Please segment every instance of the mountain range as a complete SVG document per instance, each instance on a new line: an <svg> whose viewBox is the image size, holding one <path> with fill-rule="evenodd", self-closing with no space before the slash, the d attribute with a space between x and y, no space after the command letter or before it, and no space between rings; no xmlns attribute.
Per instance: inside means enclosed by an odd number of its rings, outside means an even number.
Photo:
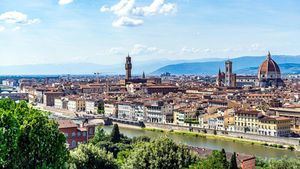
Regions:
<svg viewBox="0 0 300 169"><path fill-rule="evenodd" d="M141 75L144 70L146 74L158 75L167 72L178 75L182 74L205 75L214 75L218 72L219 68L224 72L224 59L218 58L203 59L191 60L174 60L164 59L140 61L135 61L135 57L132 58L133 70L133 75ZM48 75L71 74L92 74L95 72L99 72L102 74L106 74L110 75L115 74L124 74L124 63L119 63L111 65L105 65L89 63L68 63L66 64L44 64L28 65L6 66L0 66L0 75ZM266 56L244 56L231 59L233 63L233 71L238 74L246 74L248 75L257 73L257 70L260 64L265 60ZM281 69L282 73L300 73L300 56L280 55L275 55L271 57L279 64L279 66Z"/></svg>
<svg viewBox="0 0 300 169"><path fill-rule="evenodd" d="M206 75L215 75L220 68L223 72L224 70L225 60L220 61L197 62L187 63L172 64L162 67L154 71L153 74L161 74L167 72L178 75L182 74L191 75L189 74ZM231 60L233 63L233 71L238 74L251 75L257 74L258 68L262 62L266 59L266 56L259 56L255 57L251 56L245 56L232 59ZM290 73L300 73L300 56L275 55L271 57L278 63L281 70L281 72L285 74Z"/></svg>

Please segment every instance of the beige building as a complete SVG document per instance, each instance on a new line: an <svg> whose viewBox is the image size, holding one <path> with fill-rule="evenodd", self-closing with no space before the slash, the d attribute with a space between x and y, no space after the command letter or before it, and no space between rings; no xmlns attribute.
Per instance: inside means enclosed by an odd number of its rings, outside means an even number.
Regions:
<svg viewBox="0 0 300 169"><path fill-rule="evenodd" d="M262 116L261 112L253 110L252 111L246 110L243 110L235 112L235 131L240 132L247 133L256 134L258 133L259 117Z"/></svg>
<svg viewBox="0 0 300 169"><path fill-rule="evenodd" d="M258 126L259 128L258 133L259 135L276 136L280 137L287 136L291 133L291 119L289 118L283 117L279 117L265 116L259 120L260 122Z"/></svg>
<svg viewBox="0 0 300 169"><path fill-rule="evenodd" d="M173 117L174 115L173 119L173 123L177 125L183 125L185 121L185 112L179 109L177 109L173 111Z"/></svg>
<svg viewBox="0 0 300 169"><path fill-rule="evenodd" d="M70 98L68 102L68 110L75 112L80 112L85 111L86 108L85 101L83 98Z"/></svg>
<svg viewBox="0 0 300 169"><path fill-rule="evenodd" d="M116 117L118 116L117 112L118 114L118 106L117 104L112 102L108 103L106 102L104 105L105 116L111 117L110 116Z"/></svg>
<svg viewBox="0 0 300 169"><path fill-rule="evenodd" d="M235 113L235 131L240 132L254 134L262 135L279 137L288 136L291 132L291 127L292 121L290 118L274 116L267 116L258 111L239 111Z"/></svg>

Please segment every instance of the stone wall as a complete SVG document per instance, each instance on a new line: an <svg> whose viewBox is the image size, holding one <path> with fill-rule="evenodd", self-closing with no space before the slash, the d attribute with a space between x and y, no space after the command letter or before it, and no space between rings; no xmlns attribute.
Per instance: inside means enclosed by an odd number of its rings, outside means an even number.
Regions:
<svg viewBox="0 0 300 169"><path fill-rule="evenodd" d="M218 136L219 135L226 136L230 137L247 139L252 140L265 142L269 144L277 144L290 145L295 146L296 149L300 148L300 139L295 138L277 137L267 136L257 135L253 134L236 132L228 131L216 131ZM205 129L208 134L213 134L215 130L211 129L206 129L194 126L190 126L186 125L187 126L182 126L171 124L165 124L149 123L145 123L146 128L152 128L168 130L188 131L190 131L198 133L204 132Z"/></svg>

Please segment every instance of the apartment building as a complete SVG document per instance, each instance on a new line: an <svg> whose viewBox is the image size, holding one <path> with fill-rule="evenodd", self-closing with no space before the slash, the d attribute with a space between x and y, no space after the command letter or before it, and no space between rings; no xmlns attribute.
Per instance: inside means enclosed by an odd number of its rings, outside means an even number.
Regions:
<svg viewBox="0 0 300 169"><path fill-rule="evenodd" d="M104 104L104 108L105 116L110 117L118 117L118 105L114 102L105 102Z"/></svg>
<svg viewBox="0 0 300 169"><path fill-rule="evenodd" d="M161 101L155 101L157 102L146 103L145 106L145 115L146 121L156 123L168 123L173 122L173 105L165 103Z"/></svg>
<svg viewBox="0 0 300 169"><path fill-rule="evenodd" d="M236 112L235 113L235 131L240 132L246 133L257 134L258 133L259 117L263 116L262 115L262 113L258 111L252 110L241 110Z"/></svg>
<svg viewBox="0 0 300 169"><path fill-rule="evenodd" d="M85 99L84 99L80 97L76 98L69 98L68 105L68 110L75 112L80 112L85 111L86 107L85 103Z"/></svg>

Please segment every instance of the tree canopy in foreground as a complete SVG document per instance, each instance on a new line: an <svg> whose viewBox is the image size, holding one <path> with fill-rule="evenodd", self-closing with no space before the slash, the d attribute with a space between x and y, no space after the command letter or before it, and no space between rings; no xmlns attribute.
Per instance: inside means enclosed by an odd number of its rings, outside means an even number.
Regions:
<svg viewBox="0 0 300 169"><path fill-rule="evenodd" d="M63 134L59 132L58 125L54 120L50 120L47 113L35 109L29 108L26 102L15 103L15 102L9 99L1 99L0 102L0 168L60 168L64 166L68 158L68 151L65 144L65 138Z"/></svg>

